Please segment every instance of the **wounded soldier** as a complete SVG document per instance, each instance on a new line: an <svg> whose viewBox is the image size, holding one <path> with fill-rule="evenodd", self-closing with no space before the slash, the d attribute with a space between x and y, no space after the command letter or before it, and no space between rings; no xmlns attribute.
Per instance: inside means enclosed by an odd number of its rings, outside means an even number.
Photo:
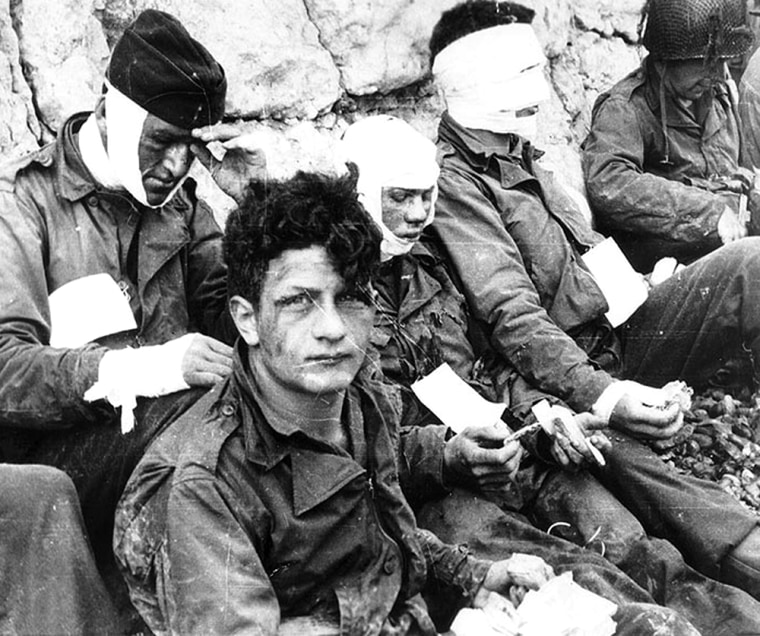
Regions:
<svg viewBox="0 0 760 636"><path fill-rule="evenodd" d="M504 442L511 431L502 423L469 421L458 435L442 433L444 478L451 491L404 492L418 513L418 523L450 543L466 543L476 556L492 558L526 541L519 550L540 555L558 571L571 569L580 583L604 597L631 592L631 583L612 563L618 565L659 603L676 609L704 633L716 635L760 630L760 603L740 591L717 582L691 569L671 543L647 535L640 523L587 469L595 464L586 449L557 434L549 447L540 439L525 444L531 455L523 454L520 442ZM407 387L445 362L489 401L509 403L510 364L492 350L472 314L444 250L425 229L435 227L438 170L435 145L402 120L383 115L366 118L350 126L343 136L341 158L359 167L357 187L362 203L382 232L381 265L375 280L377 312L371 342L377 350L379 366L387 377ZM588 551L543 532L525 521L524 514L539 527L547 528L559 512L588 528L600 528L608 562L592 552L603 544L595 539ZM558 507L557 494L568 491L588 503L572 516ZM589 427L587 435L605 451L610 443ZM594 419L587 413L574 416L581 426L592 424ZM615 588L613 592L603 586L602 579ZM438 603L430 602L431 610L439 611ZM522 426L520 421L513 417L512 426Z"/></svg>
<svg viewBox="0 0 760 636"><path fill-rule="evenodd" d="M374 318L372 276L379 259L380 235L357 200L354 176L326 177L301 173L286 181L254 184L244 205L229 218L225 239L231 312L240 335L235 351L232 375L160 435L133 473L118 507L114 545L134 602L149 625L156 633L267 633L436 634L419 593L429 582L455 591L460 606L484 604L492 590L516 596L547 581L554 573L541 558L519 553L496 563L472 558L465 548L445 545L418 527L401 490L397 465L400 413L392 388L374 378L364 362ZM665 608L621 607L619 633L625 633L627 621L641 633L641 616L668 614L668 633L695 635L693 628Z"/></svg>

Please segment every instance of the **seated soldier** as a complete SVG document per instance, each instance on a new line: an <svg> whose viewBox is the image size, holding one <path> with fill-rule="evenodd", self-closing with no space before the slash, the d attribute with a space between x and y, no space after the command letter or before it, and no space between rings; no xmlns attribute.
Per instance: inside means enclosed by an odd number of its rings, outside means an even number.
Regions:
<svg viewBox="0 0 760 636"><path fill-rule="evenodd" d="M739 82L739 114L742 133L741 148L743 165L756 171L760 169L760 49L756 49L750 58Z"/></svg>
<svg viewBox="0 0 760 636"><path fill-rule="evenodd" d="M741 147L736 88L725 61L749 51L753 37L747 22L746 0L649 0L645 5L641 21L645 21L642 42L649 54L637 69L598 97L594 106L590 131L583 147L583 166L589 199L599 230L613 235L636 269L647 274L661 257L672 256L685 264L727 243L747 236L747 196L754 175L740 169Z"/></svg>
<svg viewBox="0 0 760 636"><path fill-rule="evenodd" d="M227 85L223 68L176 18L160 11L145 10L126 29L113 48L102 95L93 112L74 114L63 126L55 142L0 169L0 239L5 264L0 270L0 423L0 455L5 462L54 465L70 475L79 494L85 521L99 564L111 562L113 511L131 470L156 432L230 371L233 330L226 308L226 274L221 255L221 231L209 207L196 197L194 181L186 179L195 156L210 163L210 153L203 143L213 136L206 127L222 120ZM244 166L254 156L238 148L213 165L213 176L229 195L239 197L248 178L230 165Z"/></svg>
<svg viewBox="0 0 760 636"><path fill-rule="evenodd" d="M683 411L660 386L679 378L700 389L726 359L745 347L760 360L760 288L753 282L760 278L760 240L753 238L733 242L705 256L651 289L642 305L616 329L607 318L609 303L581 256L603 240L539 160L542 153L531 144L539 105L550 94L542 70L546 58L531 25L532 11L508 2L466 2L443 14L430 40L434 74L448 105L439 127L438 146L442 160L435 224L431 228L444 245L475 319L486 326L490 344L516 370L510 386L510 407L519 416L527 415L535 402L547 395L578 413L589 411L612 428L606 468L594 468L595 477L634 514L649 534L675 544L689 564L710 577L736 585L760 599L760 530L757 517L715 484L681 475L665 465L645 443L671 439L683 426ZM570 489L553 494L558 521L571 521L585 543L598 537L597 527L583 527L582 518L593 501ZM615 563L636 558L611 528L601 528L604 542L619 548Z"/></svg>
<svg viewBox="0 0 760 636"><path fill-rule="evenodd" d="M588 570L599 566L590 552L585 563L571 544L539 532L508 510L519 511L540 524L544 507L553 507L554 482L569 480L568 486L593 503L581 512L588 527L601 528L607 555L614 561L619 554L613 539L608 541L607 530L617 537L635 537L635 546L626 546L637 557L616 562L659 603L676 609L702 632L715 635L760 631L760 604L745 594L707 578L686 565L677 550L666 541L647 536L637 519L586 471L576 472L589 452L557 434L547 457L525 458L517 472L521 446L516 442L503 444L509 429L489 423L470 427L447 442L447 451L467 456L471 474L448 475L448 483L468 486L436 502L430 495L419 503L418 523L450 542L466 543L478 557L503 553L522 539L532 539L537 546L520 548L540 555L558 571L571 565ZM484 343L452 272L444 251L422 230L434 223L438 170L435 145L400 119L382 115L366 118L350 126L342 138L340 157L359 168L357 188L362 203L383 234L380 269L375 280L377 314L371 340L378 352L380 367L386 376L407 387L445 362L490 401L507 402L510 396L504 392L510 366ZM604 596L608 592L582 575L575 578ZM481 519L490 517L501 526L497 531L484 529ZM575 416L582 423L589 420L588 413ZM473 500L473 491L490 500ZM420 498L407 491L407 498L415 502ZM624 583L617 579L614 584L620 592Z"/></svg>
<svg viewBox="0 0 760 636"><path fill-rule="evenodd" d="M153 630L162 633L254 633L435 634L434 628L417 594L427 578L457 590L460 605L480 603L488 590L505 590L510 584L537 587L553 574L540 558L517 554L496 563L474 560L465 549L446 546L429 533L418 530L399 486L396 459L398 448L398 409L386 386L361 370L373 321L371 276L379 257L380 236L357 200L354 176L328 177L299 173L288 181L254 184L247 202L228 219L225 243L232 316L239 331L231 378L208 394L160 436L133 473L117 511L115 551L130 585L133 600ZM666 633L695 634L691 626L671 614ZM627 625L624 607L619 634ZM663 610L634 607L639 613Z"/></svg>

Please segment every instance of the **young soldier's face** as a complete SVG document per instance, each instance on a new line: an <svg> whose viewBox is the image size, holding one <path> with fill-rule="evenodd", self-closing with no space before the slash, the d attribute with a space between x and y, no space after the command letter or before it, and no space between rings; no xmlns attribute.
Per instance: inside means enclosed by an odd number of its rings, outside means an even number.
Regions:
<svg viewBox="0 0 760 636"><path fill-rule="evenodd" d="M385 226L398 237L412 241L418 240L425 226L426 221L431 212L433 188L425 189L411 189L395 187L383 187L381 196L382 220Z"/></svg>
<svg viewBox="0 0 760 636"><path fill-rule="evenodd" d="M305 249L287 250L271 261L263 283L258 307L255 311L251 334L243 336L251 347L251 361L255 371L291 391L314 395L345 390L352 382L362 364L374 318L374 310L366 293L346 288L345 282L336 272L323 246L314 246Z"/></svg>

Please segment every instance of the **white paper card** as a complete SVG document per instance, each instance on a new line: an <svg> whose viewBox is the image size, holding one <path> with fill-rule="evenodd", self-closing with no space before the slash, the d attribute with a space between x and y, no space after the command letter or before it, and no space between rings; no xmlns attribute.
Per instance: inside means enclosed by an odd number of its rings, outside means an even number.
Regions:
<svg viewBox="0 0 760 636"><path fill-rule="evenodd" d="M50 346L60 348L76 348L103 336L137 328L128 300L112 277L105 272L80 278L69 282L54 291L49 297L51 320Z"/></svg>
<svg viewBox="0 0 760 636"><path fill-rule="evenodd" d="M504 404L491 402L483 398L454 372L448 364L444 363L424 378L412 384L412 390L424 405L432 411L439 419L457 434L465 428L473 425L491 425L497 423L506 408Z"/></svg>
<svg viewBox="0 0 760 636"><path fill-rule="evenodd" d="M583 260L603 294L609 307L606 317L613 327L617 327L626 321L645 301L648 295L648 287L642 276L633 269L613 238L607 238L582 256Z"/></svg>

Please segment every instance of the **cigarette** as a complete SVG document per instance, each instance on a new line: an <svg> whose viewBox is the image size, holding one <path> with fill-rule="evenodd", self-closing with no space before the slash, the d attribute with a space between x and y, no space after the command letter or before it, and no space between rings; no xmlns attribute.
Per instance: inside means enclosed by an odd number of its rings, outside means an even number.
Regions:
<svg viewBox="0 0 760 636"><path fill-rule="evenodd" d="M526 426L512 433L504 439L504 445L517 440L540 429L542 425L538 422L534 423Z"/></svg>

